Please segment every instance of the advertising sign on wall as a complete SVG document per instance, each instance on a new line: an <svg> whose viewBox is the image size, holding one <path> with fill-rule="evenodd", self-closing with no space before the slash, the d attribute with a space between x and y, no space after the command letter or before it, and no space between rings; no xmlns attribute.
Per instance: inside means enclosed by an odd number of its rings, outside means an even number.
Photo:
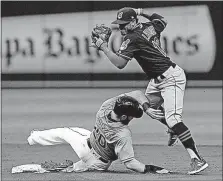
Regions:
<svg viewBox="0 0 223 181"><path fill-rule="evenodd" d="M136 61L130 61L126 68L121 71L112 65L107 59L104 54L91 47L91 40L90 36L93 28L96 24L104 24L112 28L113 32L109 44L113 51L117 51L121 43L121 37L115 26L111 26L111 22L116 19L116 15L117 11L98 11L96 12L68 13L63 14L43 15L38 15L2 18L2 72L6 74L9 73L117 73L143 73ZM215 61L216 49L215 35L209 10L206 5L199 6L166 7L158 8L148 8L149 12L155 12L167 18L168 24L162 35L161 39L162 45L172 60L178 64L188 72L204 73L210 71ZM141 21L145 21L145 18L139 17Z"/></svg>

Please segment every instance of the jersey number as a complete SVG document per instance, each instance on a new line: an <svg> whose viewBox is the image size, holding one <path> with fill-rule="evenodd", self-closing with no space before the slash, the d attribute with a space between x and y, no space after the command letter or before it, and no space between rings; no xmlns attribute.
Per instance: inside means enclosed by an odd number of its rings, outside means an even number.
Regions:
<svg viewBox="0 0 223 181"><path fill-rule="evenodd" d="M93 134L95 138L98 142L101 147L105 148L106 146L106 142L105 137L101 134L99 129L95 127L94 128Z"/></svg>

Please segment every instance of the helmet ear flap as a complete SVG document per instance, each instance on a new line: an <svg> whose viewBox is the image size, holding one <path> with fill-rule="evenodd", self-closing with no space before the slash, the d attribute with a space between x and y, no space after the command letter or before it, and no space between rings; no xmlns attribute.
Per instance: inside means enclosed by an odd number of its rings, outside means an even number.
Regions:
<svg viewBox="0 0 223 181"><path fill-rule="evenodd" d="M122 116L123 114L123 103L121 98L118 98L116 101L116 103L114 109L115 114L119 115L117 116Z"/></svg>

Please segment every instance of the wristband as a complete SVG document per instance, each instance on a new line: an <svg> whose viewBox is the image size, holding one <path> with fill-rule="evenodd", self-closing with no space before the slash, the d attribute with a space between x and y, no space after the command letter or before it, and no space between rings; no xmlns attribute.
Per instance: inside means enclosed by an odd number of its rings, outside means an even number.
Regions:
<svg viewBox="0 0 223 181"><path fill-rule="evenodd" d="M138 8L137 11L137 15L141 15L143 11L143 9L142 8Z"/></svg>
<svg viewBox="0 0 223 181"><path fill-rule="evenodd" d="M100 38L99 37L95 44L99 49L103 43L104 43L102 39Z"/></svg>

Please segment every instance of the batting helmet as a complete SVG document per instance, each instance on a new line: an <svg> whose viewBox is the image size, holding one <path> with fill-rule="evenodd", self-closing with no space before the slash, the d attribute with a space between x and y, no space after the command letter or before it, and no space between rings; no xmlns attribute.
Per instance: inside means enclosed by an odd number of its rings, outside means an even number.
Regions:
<svg viewBox="0 0 223 181"><path fill-rule="evenodd" d="M125 115L130 116L137 118L138 118L142 117L143 113L143 111L140 107L138 102L134 99L132 97L126 96L125 96L118 98L118 99L115 104L114 110L115 114L117 114L119 116Z"/></svg>

